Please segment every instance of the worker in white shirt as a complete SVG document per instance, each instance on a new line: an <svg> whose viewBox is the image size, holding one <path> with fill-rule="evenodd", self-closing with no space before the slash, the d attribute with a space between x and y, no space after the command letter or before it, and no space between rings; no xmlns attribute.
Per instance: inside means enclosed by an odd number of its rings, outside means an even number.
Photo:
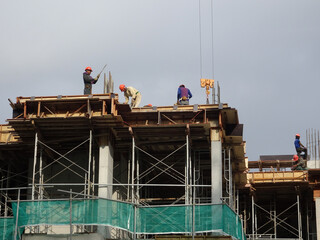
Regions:
<svg viewBox="0 0 320 240"><path fill-rule="evenodd" d="M124 92L125 102L126 105L129 101L129 97L131 97L131 108L138 107L141 101L141 93L136 89L132 87L127 87L123 84L122 83L119 87L120 91L123 92Z"/></svg>

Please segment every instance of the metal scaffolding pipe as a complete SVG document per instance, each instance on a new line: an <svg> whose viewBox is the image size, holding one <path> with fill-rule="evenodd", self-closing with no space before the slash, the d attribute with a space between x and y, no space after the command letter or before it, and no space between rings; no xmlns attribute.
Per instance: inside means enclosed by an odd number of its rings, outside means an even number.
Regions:
<svg viewBox="0 0 320 240"><path fill-rule="evenodd" d="M254 238L255 230L255 219L254 204L254 198L252 194L252 211L251 216L252 214L251 218L252 216L252 235Z"/></svg>
<svg viewBox="0 0 320 240"><path fill-rule="evenodd" d="M40 153L39 166L39 184L41 184L43 180L42 171L43 158L41 157L43 157L43 153L42 149L40 149ZM43 195L42 186L39 186L39 197L37 198L42 199L43 199Z"/></svg>
<svg viewBox="0 0 320 240"><path fill-rule="evenodd" d="M132 175L131 173L132 177L131 175L132 181L131 196L132 199L131 200L132 203L135 203L134 198L134 173L135 169L134 165L135 161L135 141L133 135L132 137L132 170L131 168Z"/></svg>
<svg viewBox="0 0 320 240"><path fill-rule="evenodd" d="M234 209L233 202L233 186L232 171L231 154L231 150L229 147L228 152L228 157L229 167L228 165L229 169L229 206L233 209Z"/></svg>
<svg viewBox="0 0 320 240"><path fill-rule="evenodd" d="M35 171L37 159L37 151L38 139L38 135L39 134L35 133L35 140L34 155L33 170L32 185L32 200L36 199L35 198Z"/></svg>
<svg viewBox="0 0 320 240"><path fill-rule="evenodd" d="M189 139L187 134L186 137L186 159L185 176L185 203L186 205L189 204L189 158L188 160L189 154Z"/></svg>
<svg viewBox="0 0 320 240"><path fill-rule="evenodd" d="M301 218L300 205L300 198L298 193L297 196L297 203L298 219L298 230L299 240L302 239L302 225L301 227L302 222Z"/></svg>
<svg viewBox="0 0 320 240"><path fill-rule="evenodd" d="M90 130L90 134L89 147L89 152L88 167L88 190L87 188L88 197L91 193L90 190L91 186L90 188L91 180L91 166L92 150L92 130Z"/></svg>
<svg viewBox="0 0 320 240"><path fill-rule="evenodd" d="M18 227L19 210L20 198L20 189L18 189L18 195L17 204L16 217L15 226L14 239L17 239Z"/></svg>

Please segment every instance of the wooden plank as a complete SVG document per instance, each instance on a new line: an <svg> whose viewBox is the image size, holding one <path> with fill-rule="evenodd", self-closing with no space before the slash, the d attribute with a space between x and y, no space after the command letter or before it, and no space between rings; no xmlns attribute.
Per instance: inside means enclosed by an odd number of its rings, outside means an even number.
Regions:
<svg viewBox="0 0 320 240"><path fill-rule="evenodd" d="M102 115L105 115L106 113L105 109L106 107L106 102L104 99L102 102ZM111 101L112 101L112 100L111 99Z"/></svg>
<svg viewBox="0 0 320 240"><path fill-rule="evenodd" d="M34 97L32 101L31 98L32 97L17 97L17 103L15 104L22 104L26 102L45 101L52 101L56 102L63 101L85 100L87 100L88 98L88 96L84 95L72 95L68 96L61 96L61 98L59 98L56 96L42 96ZM112 98L111 93L106 93L108 94L93 94L91 98L90 99L93 100L99 100L106 99L104 100L110 99ZM114 97L117 101L118 99L118 94L113 93L113 99Z"/></svg>
<svg viewBox="0 0 320 240"><path fill-rule="evenodd" d="M307 182L307 171L295 171L291 172L260 172L248 173L247 176L248 181L254 183L268 183L289 182Z"/></svg>
<svg viewBox="0 0 320 240"><path fill-rule="evenodd" d="M24 119L28 118L27 117L27 105L28 104L24 103Z"/></svg>
<svg viewBox="0 0 320 240"><path fill-rule="evenodd" d="M39 100L38 104L37 113L37 117L40 117L40 115L41 103Z"/></svg>

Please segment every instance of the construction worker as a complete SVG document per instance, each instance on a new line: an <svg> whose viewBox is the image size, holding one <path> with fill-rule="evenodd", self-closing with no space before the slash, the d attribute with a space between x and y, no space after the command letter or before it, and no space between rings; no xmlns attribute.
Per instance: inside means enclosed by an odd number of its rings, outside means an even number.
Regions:
<svg viewBox="0 0 320 240"><path fill-rule="evenodd" d="M126 105L129 101L129 97L131 97L131 108L138 107L141 101L141 93L136 89L132 87L127 87L123 84L122 83L119 87L120 91L123 92L124 92L125 102Z"/></svg>
<svg viewBox="0 0 320 240"><path fill-rule="evenodd" d="M292 166L292 170L304 170L308 169L306 167L306 162L301 156L299 157L298 155L294 155L293 158L294 165Z"/></svg>
<svg viewBox="0 0 320 240"><path fill-rule="evenodd" d="M192 95L189 89L184 86L186 85L180 85L178 89L177 98L177 104L180 105L189 105L189 99L192 98Z"/></svg>
<svg viewBox="0 0 320 240"><path fill-rule="evenodd" d="M305 147L304 146L300 141L300 134L296 134L295 140L294 143L296 150L298 156L300 157L301 153L304 152L303 158L306 159L307 159L307 148Z"/></svg>
<svg viewBox="0 0 320 240"><path fill-rule="evenodd" d="M96 78L92 78L90 75L92 71L92 69L91 67L87 67L86 69L85 67L85 72L83 73L84 89L84 95L92 94L92 84L95 84L98 80L100 76L100 74L98 74Z"/></svg>

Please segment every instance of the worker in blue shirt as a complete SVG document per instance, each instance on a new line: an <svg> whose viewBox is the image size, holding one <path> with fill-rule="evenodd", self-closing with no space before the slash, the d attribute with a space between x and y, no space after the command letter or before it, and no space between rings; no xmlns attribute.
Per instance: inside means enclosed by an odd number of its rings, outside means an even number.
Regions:
<svg viewBox="0 0 320 240"><path fill-rule="evenodd" d="M297 153L297 154L300 158L301 153L304 152L303 158L306 159L307 159L307 148L305 147L304 146L300 141L300 134L296 134L296 135L294 143Z"/></svg>
<svg viewBox="0 0 320 240"><path fill-rule="evenodd" d="M189 105L189 99L192 98L192 95L189 89L184 86L186 85L180 85L178 89L177 96L177 104L182 105Z"/></svg>

